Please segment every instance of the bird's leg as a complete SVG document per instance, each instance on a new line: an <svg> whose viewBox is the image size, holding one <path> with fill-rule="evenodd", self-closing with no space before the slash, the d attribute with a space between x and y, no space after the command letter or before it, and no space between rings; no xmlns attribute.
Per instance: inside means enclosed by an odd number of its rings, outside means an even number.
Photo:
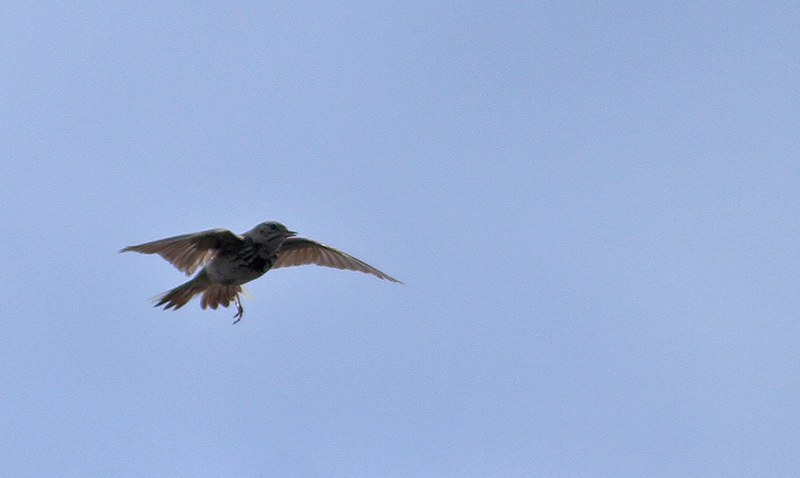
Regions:
<svg viewBox="0 0 800 478"><path fill-rule="evenodd" d="M238 323L242 318L243 314L243 308L240 301L238 294L234 297L234 301L237 307L237 313L234 317L235 321L232 323L234 324Z"/></svg>

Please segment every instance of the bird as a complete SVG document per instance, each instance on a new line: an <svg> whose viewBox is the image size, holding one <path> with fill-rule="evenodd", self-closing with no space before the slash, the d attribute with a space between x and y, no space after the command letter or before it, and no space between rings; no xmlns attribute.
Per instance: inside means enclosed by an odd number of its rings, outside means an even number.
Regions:
<svg viewBox="0 0 800 478"><path fill-rule="evenodd" d="M232 301L237 307L234 324L240 321L244 312L239 295L244 292L243 284L258 278L271 269L310 264L367 273L388 281L402 284L403 283L368 264L342 251L307 238L297 237L297 233L289 230L281 223L272 221L259 224L249 231L239 235L227 229L221 228L176 236L123 248L120 252L132 251L147 254L157 254L190 277L199 267L203 268L189 281L154 298L156 307L164 306L164 310L179 309L189 302L195 295L201 294L200 307L215 309L220 305L227 308Z"/></svg>

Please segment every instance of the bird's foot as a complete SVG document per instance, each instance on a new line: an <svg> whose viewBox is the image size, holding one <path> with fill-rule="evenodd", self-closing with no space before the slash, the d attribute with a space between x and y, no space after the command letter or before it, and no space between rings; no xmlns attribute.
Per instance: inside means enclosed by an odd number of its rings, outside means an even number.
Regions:
<svg viewBox="0 0 800 478"><path fill-rule="evenodd" d="M234 301L237 307L237 312L234 316L235 321L232 323L234 324L238 323L242 318L243 314L243 308L240 301L238 294L234 299Z"/></svg>

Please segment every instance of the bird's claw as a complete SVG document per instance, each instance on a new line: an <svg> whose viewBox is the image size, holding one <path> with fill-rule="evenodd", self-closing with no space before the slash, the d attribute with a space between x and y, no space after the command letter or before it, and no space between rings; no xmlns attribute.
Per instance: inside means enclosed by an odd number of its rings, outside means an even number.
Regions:
<svg viewBox="0 0 800 478"><path fill-rule="evenodd" d="M243 314L243 308L240 301L238 296L234 297L234 301L237 307L237 312L234 316L233 318L235 319L233 323L234 324L238 323L242 318Z"/></svg>

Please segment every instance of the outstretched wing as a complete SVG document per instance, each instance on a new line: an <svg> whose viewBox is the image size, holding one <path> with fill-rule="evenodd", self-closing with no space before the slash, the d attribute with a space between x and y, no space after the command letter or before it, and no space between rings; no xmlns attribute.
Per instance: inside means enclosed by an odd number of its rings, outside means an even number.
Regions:
<svg viewBox="0 0 800 478"><path fill-rule="evenodd" d="M191 234L182 235L124 248L119 252L133 251L148 254L156 253L165 259L181 271L191 275L199 267L205 264L220 250L234 249L242 243L243 238L229 230L220 228Z"/></svg>
<svg viewBox="0 0 800 478"><path fill-rule="evenodd" d="M368 273L392 282L402 283L379 270L348 254L326 245L304 238L290 237L284 241L278 252L277 261L273 264L272 269L283 267L311 264L322 266Z"/></svg>

